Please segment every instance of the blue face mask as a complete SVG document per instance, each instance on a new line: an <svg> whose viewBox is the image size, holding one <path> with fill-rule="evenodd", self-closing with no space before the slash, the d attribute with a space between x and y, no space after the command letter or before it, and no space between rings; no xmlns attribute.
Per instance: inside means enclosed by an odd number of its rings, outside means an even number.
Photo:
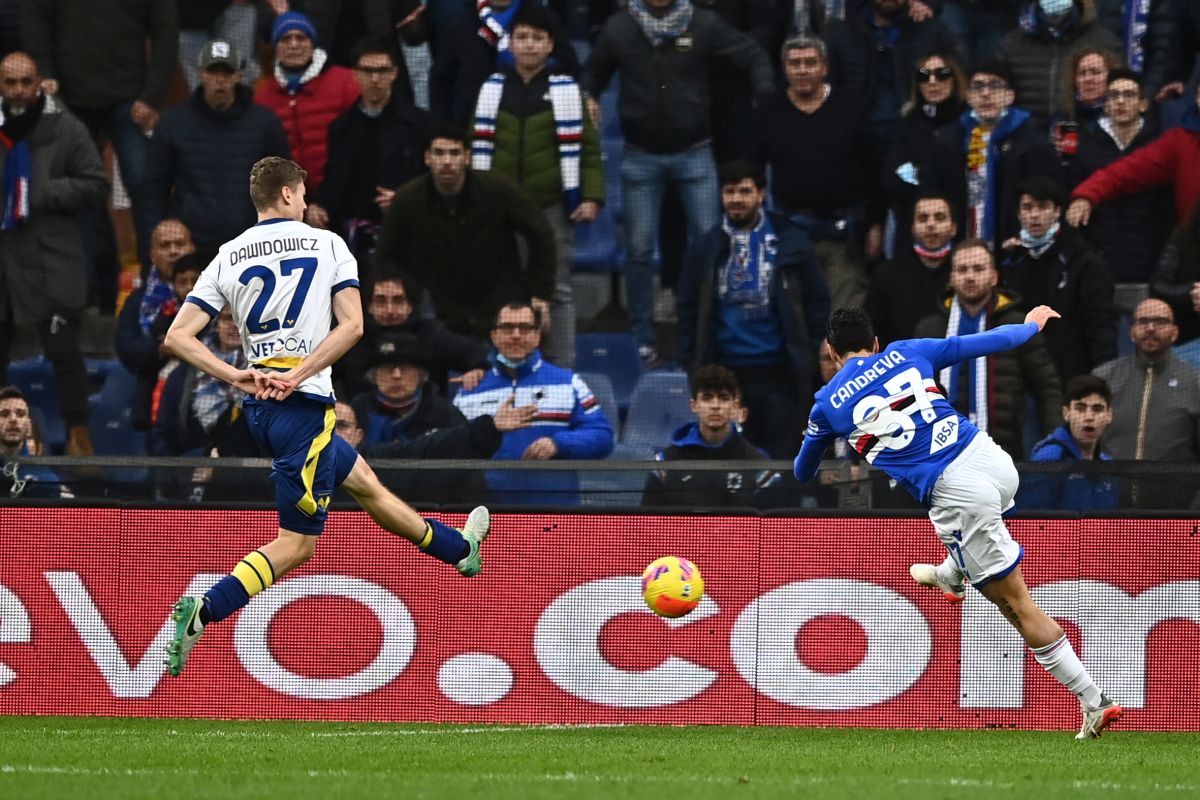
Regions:
<svg viewBox="0 0 1200 800"><path fill-rule="evenodd" d="M1039 0L1039 5L1044 14L1049 17L1055 17L1065 13L1071 9L1074 0Z"/></svg>
<svg viewBox="0 0 1200 800"><path fill-rule="evenodd" d="M528 356L519 360L514 360L507 357L501 353L497 352L495 357L498 363L510 369L516 370L529 361Z"/></svg>

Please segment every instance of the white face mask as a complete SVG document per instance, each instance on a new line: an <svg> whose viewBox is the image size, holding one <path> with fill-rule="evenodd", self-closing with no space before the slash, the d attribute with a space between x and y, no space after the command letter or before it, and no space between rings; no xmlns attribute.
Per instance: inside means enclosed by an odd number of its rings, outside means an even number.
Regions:
<svg viewBox="0 0 1200 800"><path fill-rule="evenodd" d="M1051 18L1065 13L1070 10L1073 4L1073 0L1039 0L1040 7L1044 14Z"/></svg>

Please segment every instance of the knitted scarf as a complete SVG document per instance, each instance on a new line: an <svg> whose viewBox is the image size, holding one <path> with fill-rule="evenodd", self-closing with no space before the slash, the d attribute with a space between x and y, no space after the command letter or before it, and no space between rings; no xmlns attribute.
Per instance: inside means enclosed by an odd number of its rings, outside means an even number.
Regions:
<svg viewBox="0 0 1200 800"><path fill-rule="evenodd" d="M197 371L195 387L192 395L191 409L197 420L206 433L210 433L224 414L235 402L235 396L241 396L232 386L203 372ZM243 350L239 347L227 352L220 349L214 333L208 345L211 353L221 361L237 368L245 368L246 362Z"/></svg>
<svg viewBox="0 0 1200 800"><path fill-rule="evenodd" d="M563 205L567 214L572 213L582 200L580 174L583 128L583 106L581 93L577 83L570 76L551 74L549 94L554 119L563 194ZM472 149L472 169L486 171L491 169L494 155L496 123L506 78L504 73L493 73L480 89L476 105Z"/></svg>
<svg viewBox="0 0 1200 800"><path fill-rule="evenodd" d="M931 250L926 248L918 242L914 242L912 246L913 251L920 257L931 259L942 259L949 255L952 249L952 242L948 241L940 248L936 250Z"/></svg>
<svg viewBox="0 0 1200 800"><path fill-rule="evenodd" d="M771 280L777 251L777 238L772 226L765 213L760 212L758 224L748 229L734 229L726 215L722 221L722 228L730 240L730 255L719 271L716 283L717 294L720 300L728 304L741 306L749 312L769 308Z"/></svg>
<svg viewBox="0 0 1200 800"><path fill-rule="evenodd" d="M628 10L652 46L657 47L682 35L690 23L694 10L691 0L676 0L664 16L658 17L651 14L646 7L643 0L630 0Z"/></svg>
<svg viewBox="0 0 1200 800"><path fill-rule="evenodd" d="M142 300L139 309L139 326L143 335L149 335L154 322L165 310L169 314L173 314L175 296L174 291L170 283L162 279L156 269L151 269L148 275Z"/></svg>
<svg viewBox="0 0 1200 800"><path fill-rule="evenodd" d="M510 6L505 10L498 12L493 9L491 0L478 0L477 9L481 25L477 32L479 36L496 49L496 66L512 65L513 59L510 48L510 34L513 18L521 6L522 0L513 0Z"/></svg>
<svg viewBox="0 0 1200 800"><path fill-rule="evenodd" d="M277 60L275 65L274 76L278 84L291 95L298 93L304 84L309 82L320 74L328 58L326 51L320 48L315 48L310 64L301 72L285 71Z"/></svg>
<svg viewBox="0 0 1200 800"><path fill-rule="evenodd" d="M1002 143L1017 131L1030 116L1028 112L1017 108L1009 108L989 133L985 131L972 110L967 110L960 119L964 132L962 147L965 157L968 189L967 208L968 237L979 238L990 241L994 238L997 208L996 192L997 174Z"/></svg>
<svg viewBox="0 0 1200 800"><path fill-rule="evenodd" d="M1123 37L1125 46L1126 62L1131 70L1140 73L1144 70L1145 62L1144 37L1148 29L1151 0L1126 0L1126 11L1124 23Z"/></svg>
<svg viewBox="0 0 1200 800"><path fill-rule="evenodd" d="M5 197L3 218L0 222L0 230L15 230L27 220L30 214L29 196L32 173L32 155L27 139L40 119L46 104L45 95L39 94L37 100L20 115L5 113L0 131L0 142L7 150L5 158Z"/></svg>
<svg viewBox="0 0 1200 800"><path fill-rule="evenodd" d="M988 430L989 390L989 357L984 356L965 362L957 362L939 371L939 382L946 392L947 399L952 403L956 402L959 389L959 380L964 378L969 381L967 396L967 417L982 431ZM981 310L977 318L973 319L965 313L956 297L951 304L946 336L960 336L985 331L987 319L987 307ZM969 371L964 373L964 364Z"/></svg>

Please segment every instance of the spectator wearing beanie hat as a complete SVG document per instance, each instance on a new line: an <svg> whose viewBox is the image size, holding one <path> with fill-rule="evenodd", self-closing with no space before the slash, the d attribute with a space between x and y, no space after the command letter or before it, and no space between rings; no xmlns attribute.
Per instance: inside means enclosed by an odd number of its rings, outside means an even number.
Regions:
<svg viewBox="0 0 1200 800"><path fill-rule="evenodd" d="M308 172L307 186L310 193L322 183L327 156L328 128L331 122L354 103L360 93L349 69L331 64L325 49L318 47L317 30L308 16L290 10L276 18L272 27L271 39L275 54L273 76L260 84L255 93L255 101L271 109L280 120L287 135L293 159Z"/></svg>

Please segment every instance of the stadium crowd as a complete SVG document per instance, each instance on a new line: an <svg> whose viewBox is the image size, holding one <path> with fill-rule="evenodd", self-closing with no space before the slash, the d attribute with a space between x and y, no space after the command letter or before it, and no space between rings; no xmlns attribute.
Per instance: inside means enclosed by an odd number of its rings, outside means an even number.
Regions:
<svg viewBox="0 0 1200 800"><path fill-rule="evenodd" d="M1183 0L532 0L0 0L0 143L6 200L0 230L0 385L5 473L13 497L40 479L67 493L50 470L18 470L20 457L55 450L69 454L255 455L234 392L169 357L161 342L178 308L218 247L256 221L246 186L251 165L267 155L290 157L308 172L308 224L340 233L358 259L367 328L361 341L336 367L338 432L367 455L404 458L567 459L788 458L796 452L822 371L824 326L832 308L862 304L874 319L881 342L987 331L1045 303L1063 316L1024 347L947 368L938 381L952 401L1016 460L1200 460L1200 3ZM779 477L735 468L679 490L687 472L645 474L647 503L702 502L749 505L760 488L780 496ZM492 471L475 487L502 502L578 503L576 475ZM1035 481L1041 507L1111 508L1137 487L1085 473L1085 481ZM409 472L390 476L423 500L452 501L463 485ZM236 325L219 318L206 339L217 358L245 365ZM835 448L855 469L821 474L821 487L861 479L854 452ZM113 341L87 340L87 317L114 318ZM673 392L636 390L640 375L676 374ZM116 230L134 234L124 270ZM622 293L593 278L621 274ZM36 346L45 358L9 361Z"/></svg>

